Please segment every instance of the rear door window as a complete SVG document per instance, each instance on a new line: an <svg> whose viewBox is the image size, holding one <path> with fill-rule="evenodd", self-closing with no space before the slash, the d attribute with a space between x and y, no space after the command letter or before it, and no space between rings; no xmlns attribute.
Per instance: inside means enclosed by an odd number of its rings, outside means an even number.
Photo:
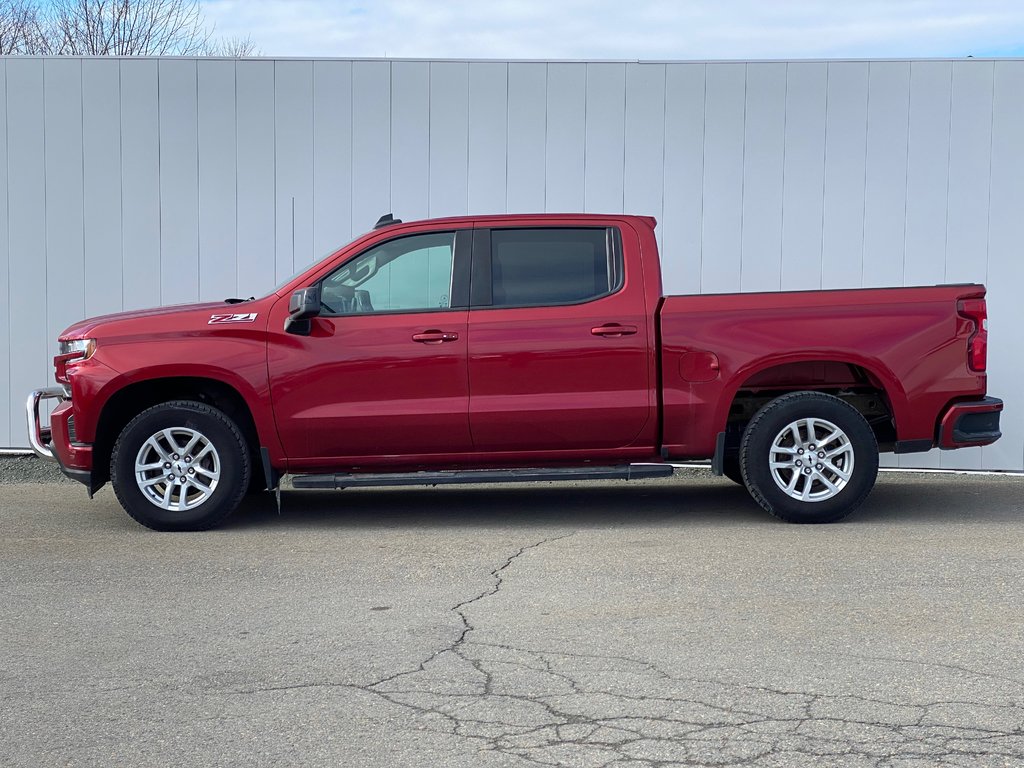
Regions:
<svg viewBox="0 0 1024 768"><path fill-rule="evenodd" d="M581 303L614 293L622 284L622 262L616 229L603 228L523 228L490 230L490 258L481 271L490 273L488 298L485 291L479 293L480 304L498 307L548 306ZM474 275L474 282L479 278L486 280L486 274Z"/></svg>

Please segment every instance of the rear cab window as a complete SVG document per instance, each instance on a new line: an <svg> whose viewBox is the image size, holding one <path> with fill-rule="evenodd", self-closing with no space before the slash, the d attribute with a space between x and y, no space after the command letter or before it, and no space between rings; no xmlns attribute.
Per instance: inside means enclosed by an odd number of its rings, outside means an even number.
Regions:
<svg viewBox="0 0 1024 768"><path fill-rule="evenodd" d="M588 302L617 292L623 285L623 260L618 230L612 227L571 228L558 227L538 227L477 230L474 242L474 265L472 293L474 307L527 307L568 305Z"/></svg>

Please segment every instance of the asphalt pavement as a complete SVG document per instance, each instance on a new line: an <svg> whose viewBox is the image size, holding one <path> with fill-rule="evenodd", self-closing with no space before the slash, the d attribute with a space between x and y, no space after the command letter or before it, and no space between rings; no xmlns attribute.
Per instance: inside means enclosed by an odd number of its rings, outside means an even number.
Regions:
<svg viewBox="0 0 1024 768"><path fill-rule="evenodd" d="M864 508L847 522L829 526L792 526L770 519L736 485L698 470L668 480L614 483L284 493L280 515L270 495L258 499L214 532L164 535L143 529L121 511L108 487L91 502L75 483L0 483L0 766L375 766L650 768L669 765L887 768L1024 765L1024 477L885 474Z"/></svg>

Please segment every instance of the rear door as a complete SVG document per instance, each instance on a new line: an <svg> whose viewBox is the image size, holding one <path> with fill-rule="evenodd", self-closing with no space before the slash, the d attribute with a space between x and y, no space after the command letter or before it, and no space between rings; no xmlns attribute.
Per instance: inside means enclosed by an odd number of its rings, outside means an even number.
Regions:
<svg viewBox="0 0 1024 768"><path fill-rule="evenodd" d="M653 376L648 338L649 319L644 297L638 247L633 230L610 226L524 226L512 228L477 229L474 236L469 341L470 425L475 449L486 452L512 452L606 450L635 445L640 440L653 443Z"/></svg>

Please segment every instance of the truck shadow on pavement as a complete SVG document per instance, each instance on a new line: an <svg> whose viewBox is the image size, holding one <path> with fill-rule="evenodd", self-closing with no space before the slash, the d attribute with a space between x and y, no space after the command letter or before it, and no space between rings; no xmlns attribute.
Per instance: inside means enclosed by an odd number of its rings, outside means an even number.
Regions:
<svg viewBox="0 0 1024 768"><path fill-rule="evenodd" d="M256 526L377 527L543 526L548 525L588 527L670 525L785 525L762 510L743 489L727 480L707 475L694 479L683 476L671 480L595 483L582 485L546 484L428 488L348 489L341 491L283 491L280 515L271 493L252 498L227 521L224 528L244 528ZM942 523L963 524L1020 520L1024 514L1024 477L896 474L883 476L866 502L843 525Z"/></svg>

